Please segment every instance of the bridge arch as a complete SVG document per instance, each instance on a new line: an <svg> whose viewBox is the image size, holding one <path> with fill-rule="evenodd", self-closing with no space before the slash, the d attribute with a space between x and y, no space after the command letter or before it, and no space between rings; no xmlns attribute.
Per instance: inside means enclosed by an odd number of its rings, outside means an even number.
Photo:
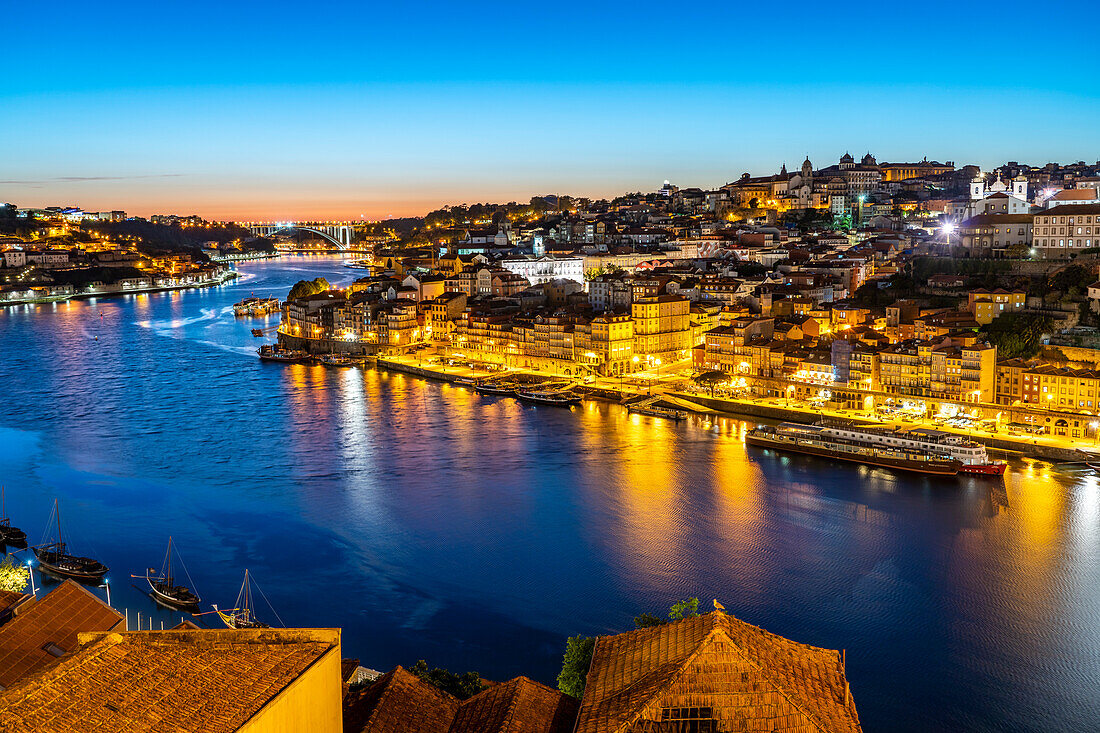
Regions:
<svg viewBox="0 0 1100 733"><path fill-rule="evenodd" d="M350 225L328 226L314 226L303 224L289 224L257 225L249 227L252 232L260 236L270 236L283 231L291 231L296 230L315 234L342 250L350 247L354 229Z"/></svg>

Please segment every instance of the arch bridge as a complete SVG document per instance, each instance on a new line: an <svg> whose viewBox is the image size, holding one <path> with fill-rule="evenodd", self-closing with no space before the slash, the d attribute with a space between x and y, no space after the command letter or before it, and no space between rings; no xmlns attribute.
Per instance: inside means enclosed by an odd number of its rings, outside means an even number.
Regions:
<svg viewBox="0 0 1100 733"><path fill-rule="evenodd" d="M260 223L247 223L247 228L255 235L268 237L284 231L301 231L316 234L339 249L348 249L353 241L355 229L354 224L345 222L264 222Z"/></svg>

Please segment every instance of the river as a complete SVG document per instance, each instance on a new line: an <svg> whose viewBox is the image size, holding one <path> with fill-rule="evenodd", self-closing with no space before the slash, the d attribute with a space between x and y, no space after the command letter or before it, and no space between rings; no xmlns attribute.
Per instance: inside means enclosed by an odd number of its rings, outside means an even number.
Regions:
<svg viewBox="0 0 1100 733"><path fill-rule="evenodd" d="M344 654L380 671L419 660L496 679L524 674L554 685L566 635L622 632L643 611L662 613L678 598L698 596L705 611L716 597L737 617L798 641L847 651L848 676L866 731L1100 730L1100 480L1084 467L1013 461L1002 492L991 492L989 479L928 479L745 448L743 420L669 422L625 413L619 406L591 401L576 409L538 408L385 371L260 363L250 329L264 323L234 318L230 305L250 293L284 295L295 281L320 275L345 283L357 274L332 257L299 257L242 264L240 281L214 288L0 309L0 468L12 520L38 542L57 496L73 549L109 564L113 604L144 624L178 623L179 614L158 611L131 576L159 566L170 534L205 605L232 606L246 567L260 586L259 617L296 626L342 627Z"/></svg>

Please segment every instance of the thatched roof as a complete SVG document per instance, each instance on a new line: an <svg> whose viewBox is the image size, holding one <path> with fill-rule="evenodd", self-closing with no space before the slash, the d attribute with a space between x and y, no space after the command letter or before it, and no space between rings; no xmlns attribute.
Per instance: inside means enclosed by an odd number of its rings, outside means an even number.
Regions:
<svg viewBox="0 0 1100 733"><path fill-rule="evenodd" d="M841 653L796 643L717 611L707 615L597 639L575 733L639 733L670 729L671 721L712 720L713 730L772 731L798 733L844 732L857 733L861 730L853 700L849 694Z"/></svg>

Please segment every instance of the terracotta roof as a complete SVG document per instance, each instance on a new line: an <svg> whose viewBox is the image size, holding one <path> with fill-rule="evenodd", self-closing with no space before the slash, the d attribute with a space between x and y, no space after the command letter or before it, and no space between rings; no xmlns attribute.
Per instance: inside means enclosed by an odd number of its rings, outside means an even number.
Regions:
<svg viewBox="0 0 1100 733"><path fill-rule="evenodd" d="M26 678L0 695L0 729L12 733L42 733L79 730L88 732L189 730L213 733L236 731L267 704L329 651L339 651L339 629L262 629L238 630L166 631L80 634L80 650L53 667ZM339 694L339 679L331 679L335 696Z"/></svg>
<svg viewBox="0 0 1100 733"><path fill-rule="evenodd" d="M1092 188L1082 188L1080 189L1067 189L1059 191L1053 195L1048 200L1060 201L1077 200L1093 201L1097 199L1097 190Z"/></svg>
<svg viewBox="0 0 1100 733"><path fill-rule="evenodd" d="M717 720L716 729L814 732L826 731L861 731L853 700L849 694L840 653L793 642L719 612L597 640L575 733L635 733L663 729L659 724L702 719Z"/></svg>
<svg viewBox="0 0 1100 733"><path fill-rule="evenodd" d="M82 586L70 580L67 580L40 599L24 605L11 621L0 628L0 686L8 688L30 673L59 663L59 653L64 654L74 651L78 645L77 636L79 632L106 631L125 626L124 617Z"/></svg>
<svg viewBox="0 0 1100 733"><path fill-rule="evenodd" d="M17 591L12 591L0 590L0 619L6 613L12 610L16 606L21 604L27 599L32 597L28 594Z"/></svg>
<svg viewBox="0 0 1100 733"><path fill-rule="evenodd" d="M398 665L369 686L349 695L344 704L344 733L447 733L460 703L456 698L439 690Z"/></svg>
<svg viewBox="0 0 1100 733"><path fill-rule="evenodd" d="M494 685L461 703L448 733L571 733L576 718L578 705L576 700L558 691L524 677L518 677L506 682Z"/></svg>

